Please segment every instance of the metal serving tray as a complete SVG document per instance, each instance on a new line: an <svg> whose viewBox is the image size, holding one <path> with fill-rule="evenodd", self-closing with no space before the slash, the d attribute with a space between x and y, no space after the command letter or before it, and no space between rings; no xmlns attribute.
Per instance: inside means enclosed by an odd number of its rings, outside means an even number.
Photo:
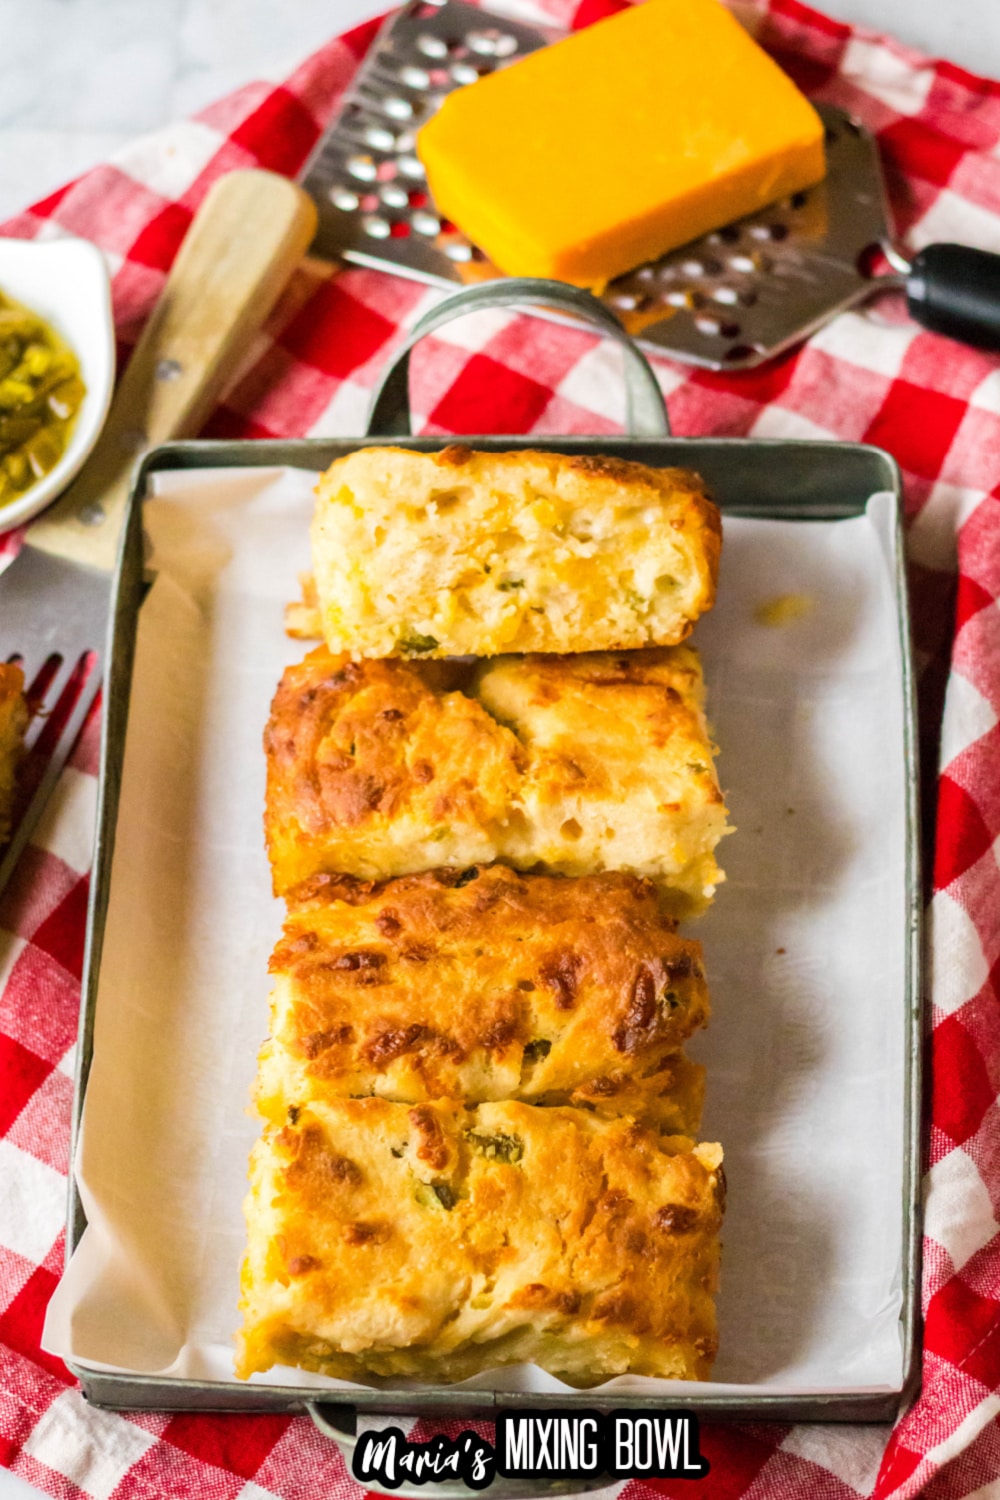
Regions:
<svg viewBox="0 0 1000 1500"><path fill-rule="evenodd" d="M109 895L138 613L144 594L143 501L151 474L191 469L289 465L317 471L362 446L390 444L402 436L419 452L440 451L449 438L410 438L406 364L409 348L425 333L472 307L550 304L598 322L624 345L631 437L482 436L464 440L485 451L527 448L623 457L654 466L687 465L700 471L726 514L794 520L836 519L861 515L869 495L882 490L895 496L897 535L901 508L899 471L893 459L877 448L852 443L672 438L655 378L645 360L608 312L588 296L553 283L503 283L464 289L431 311L397 353L373 402L368 434L364 438L170 443L150 452L137 469L121 546L111 617L94 874L91 885L74 1114L74 1154L92 1056L96 997ZM827 1421L890 1421L913 1399L918 1381L921 975L921 905L915 716L905 577L900 564L895 583L903 693L907 844L906 864L905 1107L902 1219L902 1390L888 1393L747 1396L703 1393L696 1385L669 1404L715 1417ZM345 1402L323 1390L107 1373L72 1364L87 1398L110 1409L308 1411L323 1432L349 1444L358 1414L389 1413L486 1417L502 1407L594 1406L594 1393L531 1394L474 1390L358 1389ZM86 1223L72 1173L66 1254L72 1254ZM663 1399L629 1392L629 1407L663 1409ZM518 1482L496 1480L494 1494L513 1495ZM543 1485L548 1489L581 1490L581 1481ZM539 1488L522 1480L519 1494Z"/></svg>

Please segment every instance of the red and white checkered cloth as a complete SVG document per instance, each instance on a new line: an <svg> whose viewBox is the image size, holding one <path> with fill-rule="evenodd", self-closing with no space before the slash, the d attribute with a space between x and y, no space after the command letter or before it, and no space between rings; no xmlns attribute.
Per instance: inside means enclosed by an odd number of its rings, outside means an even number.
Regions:
<svg viewBox="0 0 1000 1500"><path fill-rule="evenodd" d="M926 1496L932 1500L1000 1494L1000 873L1000 360L925 332L907 320L899 300L839 317L798 352L751 374L722 376L656 362L676 432L846 439L877 443L895 454L905 474L915 638L920 670L929 845L935 847L929 928L930 1040L923 1304L925 1319L922 1396L896 1427L705 1424L703 1447L713 1466L707 1481L628 1484L629 1500L661 1495L717 1500ZM360 1496L336 1451L302 1417L115 1414L89 1408L62 1364L38 1349L44 1308L61 1269L73 1054L95 794L96 722L91 722L0 911L0 1460L55 1497L211 1496L215 1500ZM370 24L322 49L280 87L253 83L189 120L139 143L6 225L5 233L26 237L77 233L102 247L113 269L115 313L123 346L135 340L197 205L216 176L243 165L294 173L333 112L375 30ZM910 250L940 239L1000 250L1000 87L804 8L794 0L739 7L763 43L811 95L849 108L878 133L897 227ZM371 388L393 342L433 294L411 282L355 268L322 283L301 274L206 431L217 437L359 434ZM619 378L609 347L584 333L521 317L479 314L424 343L415 366L417 427L433 433L612 433L623 417ZM544 0L549 15L580 25L609 12L616 0Z"/></svg>

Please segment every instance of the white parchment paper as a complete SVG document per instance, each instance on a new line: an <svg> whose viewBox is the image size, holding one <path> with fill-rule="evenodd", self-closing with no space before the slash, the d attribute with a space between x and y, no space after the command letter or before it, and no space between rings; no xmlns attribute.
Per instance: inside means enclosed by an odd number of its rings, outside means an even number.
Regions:
<svg viewBox="0 0 1000 1500"><path fill-rule="evenodd" d="M731 1195L724 1234L719 1357L709 1391L786 1392L893 1390L902 1382L899 1332L903 1129L905 858L903 718L890 501L874 496L864 517L834 523L727 519L718 605L694 635L703 655L723 783L738 832L719 851L729 876L710 914L687 930L704 942L713 1003L713 1025L690 1049L709 1069L704 1139L722 1140ZM304 650L282 634L282 611L307 563L312 473L253 469L160 474L145 510L154 583L141 609L114 866L96 1017L95 1049L76 1170L89 1225L49 1307L43 1343L49 1351L101 1369L231 1381L247 1156L258 1129L247 1100L267 1022L267 963L283 914L271 895L261 827L265 769L260 737L280 672ZM478 1375L470 1386L552 1391L562 1383L534 1368L521 1367ZM759 623L758 606L787 593L809 600L808 613L779 627ZM256 1381L328 1388L347 1384L280 1368ZM617 1390L673 1391L675 1383L628 1377L609 1383Z"/></svg>

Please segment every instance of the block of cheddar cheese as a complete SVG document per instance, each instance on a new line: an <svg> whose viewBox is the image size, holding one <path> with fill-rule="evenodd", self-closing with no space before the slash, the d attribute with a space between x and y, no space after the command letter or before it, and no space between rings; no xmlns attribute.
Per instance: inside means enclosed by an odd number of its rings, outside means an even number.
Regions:
<svg viewBox="0 0 1000 1500"><path fill-rule="evenodd" d="M417 146L436 205L506 274L551 277L598 290L610 279L705 233L818 181L824 174L823 124L814 108L718 0L647 0L452 93L419 134Z"/></svg>

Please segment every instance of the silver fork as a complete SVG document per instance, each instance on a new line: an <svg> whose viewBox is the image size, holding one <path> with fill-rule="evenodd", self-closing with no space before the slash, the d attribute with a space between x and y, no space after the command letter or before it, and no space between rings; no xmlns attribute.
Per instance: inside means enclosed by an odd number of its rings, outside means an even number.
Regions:
<svg viewBox="0 0 1000 1500"><path fill-rule="evenodd" d="M105 428L90 458L63 498L28 529L20 554L0 577L0 661L21 661L33 711L24 765L26 782L15 813L16 824L0 864L0 891L4 887L32 833L97 694L103 676L112 584L136 456L158 443L196 433L313 238L317 214L311 199L294 183L269 172L250 170L225 175L209 191L186 237L156 307L122 377ZM70 694L79 669L87 672L74 699Z"/></svg>

